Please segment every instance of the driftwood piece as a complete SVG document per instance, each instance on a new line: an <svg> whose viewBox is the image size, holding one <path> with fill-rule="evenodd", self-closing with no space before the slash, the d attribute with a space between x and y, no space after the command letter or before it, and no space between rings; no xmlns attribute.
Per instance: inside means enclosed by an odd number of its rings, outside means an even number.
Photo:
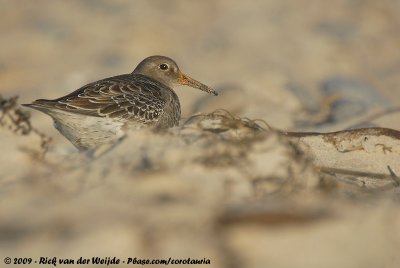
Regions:
<svg viewBox="0 0 400 268"><path fill-rule="evenodd" d="M386 128L363 128L326 133L304 132L284 132L275 130L263 121L245 119L232 115L226 111L218 110L210 114L191 117L186 123L186 127L190 126L215 133L230 140L236 140L242 144L249 140L259 140L260 142L250 151L248 160L253 164L252 174L263 177L270 177L266 171L281 170L277 168L266 168L284 154L266 150L270 158L265 155L256 154L264 144L262 141L273 137L267 133L276 133L285 138L303 153L323 175L333 176L335 181L342 181L363 187L374 188L400 186L399 176L400 172L400 131ZM254 165L260 162L260 166ZM261 171L260 175L256 171ZM265 127L260 124L264 123Z"/></svg>
<svg viewBox="0 0 400 268"><path fill-rule="evenodd" d="M308 133L290 132L284 133L289 139L310 156L316 166L320 168L322 172L333 174L340 174L349 176L349 178L362 181L363 185L374 186L381 186L390 183L398 187L399 183L398 173L400 175L400 132L392 129L382 128L364 128L327 133Z"/></svg>

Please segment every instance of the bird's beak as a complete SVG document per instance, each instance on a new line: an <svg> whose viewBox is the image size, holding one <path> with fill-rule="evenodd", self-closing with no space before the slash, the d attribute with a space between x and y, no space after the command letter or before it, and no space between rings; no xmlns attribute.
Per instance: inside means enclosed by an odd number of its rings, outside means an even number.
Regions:
<svg viewBox="0 0 400 268"><path fill-rule="evenodd" d="M179 84L184 85L190 86L191 87L196 88L214 95L217 96L218 94L216 91L209 87L205 85L186 75L182 73L180 73L180 75L178 79Z"/></svg>

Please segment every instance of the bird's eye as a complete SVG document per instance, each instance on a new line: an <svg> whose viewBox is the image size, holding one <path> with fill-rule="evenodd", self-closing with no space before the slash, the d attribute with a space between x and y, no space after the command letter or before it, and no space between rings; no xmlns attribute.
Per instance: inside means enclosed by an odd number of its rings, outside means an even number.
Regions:
<svg viewBox="0 0 400 268"><path fill-rule="evenodd" d="M166 64L161 64L160 63L159 68L164 71L168 69L170 67Z"/></svg>

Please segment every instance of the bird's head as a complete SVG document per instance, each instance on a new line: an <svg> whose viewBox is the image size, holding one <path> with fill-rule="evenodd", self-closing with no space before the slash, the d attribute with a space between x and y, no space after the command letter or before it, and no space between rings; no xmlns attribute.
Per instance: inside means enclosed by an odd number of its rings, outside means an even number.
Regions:
<svg viewBox="0 0 400 268"><path fill-rule="evenodd" d="M141 61L132 73L137 74L141 74L147 76L156 80L172 88L173 86L178 85L186 85L213 94L217 96L218 94L215 90L199 82L187 75L181 72L178 66L175 61L170 58L163 56L151 56Z"/></svg>

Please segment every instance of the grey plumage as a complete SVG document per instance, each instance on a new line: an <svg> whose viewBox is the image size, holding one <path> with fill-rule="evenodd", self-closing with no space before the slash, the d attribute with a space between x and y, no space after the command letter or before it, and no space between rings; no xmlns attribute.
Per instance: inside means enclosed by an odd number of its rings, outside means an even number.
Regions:
<svg viewBox="0 0 400 268"><path fill-rule="evenodd" d="M55 127L80 150L95 149L102 144L115 142L125 135L127 130L145 127L160 128L166 128L178 126L181 115L180 101L171 87L177 84L188 85L217 95L215 91L180 72L179 68L173 60L162 56L154 56L144 59L131 74L120 75L104 79L88 84L65 96L52 100L39 99L30 104L24 105L44 112L53 118Z"/></svg>

